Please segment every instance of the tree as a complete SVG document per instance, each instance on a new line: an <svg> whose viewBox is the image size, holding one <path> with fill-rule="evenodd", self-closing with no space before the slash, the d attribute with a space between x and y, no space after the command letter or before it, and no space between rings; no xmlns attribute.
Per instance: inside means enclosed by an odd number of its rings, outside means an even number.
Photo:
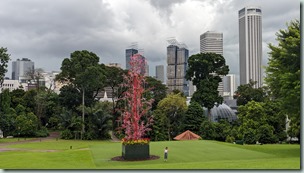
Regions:
<svg viewBox="0 0 304 173"><path fill-rule="evenodd" d="M85 107L85 112L88 116L88 120L86 125L87 129L87 132L84 137L86 139L92 140L93 139L106 139L110 138L109 133L110 128L111 130L112 125L111 120L112 116L108 113L110 113L110 105L106 103L109 103L107 102L97 102L91 107Z"/></svg>
<svg viewBox="0 0 304 173"><path fill-rule="evenodd" d="M205 139L209 140L213 140L215 139L217 134L216 134L215 130L215 126L213 122L207 121L203 121L203 122L200 129L200 133L199 133L202 138Z"/></svg>
<svg viewBox="0 0 304 173"><path fill-rule="evenodd" d="M11 105L11 98L10 94L9 89L6 89L1 92L3 93L0 93L0 101L1 99L0 106L1 107L0 114L0 128L6 136L8 135L12 135L12 133L14 129L14 125L15 115L13 110L10 105Z"/></svg>
<svg viewBox="0 0 304 173"><path fill-rule="evenodd" d="M128 71L120 68L115 67L111 67L103 65L102 64L102 68L104 68L106 80L106 84L105 85L111 88L112 92L112 127L115 128L115 121L120 115L118 111L119 107L120 100L123 96L123 92L125 91L121 86L123 82L123 75L126 75Z"/></svg>
<svg viewBox="0 0 304 173"><path fill-rule="evenodd" d="M70 83L74 87L81 91L81 93L87 95L85 102L87 107L94 102L94 99L98 93L98 91L104 87L105 81L105 73L102 67L99 63L99 57L95 53L84 50L81 51L76 51L71 54L70 58L65 58L62 63L61 69L61 73L56 76L56 80L66 83Z"/></svg>
<svg viewBox="0 0 304 173"><path fill-rule="evenodd" d="M221 76L228 74L229 70L228 66L225 64L225 60L223 56L219 54L211 53L200 53L191 56L188 60L188 68L186 72L186 79L193 81L193 84L197 86L197 91L193 95L193 100L200 104L204 107L208 108L209 121L211 118L210 110L214 107L215 102L222 103L223 99L222 97L218 95L218 91L217 90L219 82L221 82Z"/></svg>
<svg viewBox="0 0 304 173"><path fill-rule="evenodd" d="M42 78L43 80L43 76L44 70L41 68L35 69L29 68L27 72L26 71L26 76L28 76L30 80L32 80L35 84L36 82L36 88L39 92L40 88L40 82Z"/></svg>
<svg viewBox="0 0 304 173"><path fill-rule="evenodd" d="M246 105L242 106L239 107L239 113L238 115L240 120L242 124L239 128L239 132L243 137L243 141L244 139L245 143L252 144L258 141L265 143L274 143L278 141L278 137L274 136L275 128L269 124L268 116L267 113L266 108L265 110L266 104L262 102L249 101Z"/></svg>
<svg viewBox="0 0 304 173"><path fill-rule="evenodd" d="M55 115L60 113L59 102L58 96L56 93L52 92L45 91L41 90L42 91L38 92L35 98L36 105L35 109L35 113L37 116L39 120L40 125L44 126L47 124L50 117L55 116Z"/></svg>
<svg viewBox="0 0 304 173"><path fill-rule="evenodd" d="M0 105L1 109L0 110L1 111L4 113L8 113L10 109L11 99L10 93L9 89L6 89L1 92L3 93L0 93L0 101L1 99Z"/></svg>
<svg viewBox="0 0 304 173"><path fill-rule="evenodd" d="M27 91L26 91L23 97L23 101L22 105L25 107L27 112L35 112L36 104L35 99L37 95L37 90L32 90L34 89Z"/></svg>
<svg viewBox="0 0 304 173"><path fill-rule="evenodd" d="M14 108L20 104L23 104L24 103L23 99L23 95L24 96L26 92L23 89L19 88L17 89L16 89L10 92L11 98L11 107Z"/></svg>
<svg viewBox="0 0 304 173"><path fill-rule="evenodd" d="M72 110L68 110L65 108L63 108L61 112L63 112L62 113L58 115L59 122L58 124L58 128L61 130L63 130L60 135L62 139L72 139L74 135L72 134L74 133L76 139L76 134L80 132L82 127L82 123L83 123L80 116L79 116L74 112Z"/></svg>
<svg viewBox="0 0 304 173"><path fill-rule="evenodd" d="M199 133L202 122L205 121L206 117L204 114L204 112L203 108L199 104L195 102L191 102L185 114L184 123L184 130L189 130L197 134Z"/></svg>
<svg viewBox="0 0 304 173"><path fill-rule="evenodd" d="M187 109L186 100L186 98L181 96L181 93L177 94L171 94L167 95L167 97L162 100L158 103L156 111L158 112L160 116L164 116L162 117L157 117L161 120L160 121L161 124L158 124L154 123L158 126L166 128L166 130L167 140L171 140L172 138L173 137L180 133L182 129L181 127L184 113Z"/></svg>
<svg viewBox="0 0 304 173"><path fill-rule="evenodd" d="M300 95L301 97L300 88L300 61L301 63L300 54L301 39L300 36L300 23L298 20L294 20L287 24L287 29L283 30L283 28L276 33L278 44L277 46L270 44L268 45L271 51L269 53L270 56L268 64L266 68L266 76L265 80L270 89L272 98L278 100L282 101L282 108L285 113L291 118L291 126L296 126L292 128L300 127ZM300 139L300 129L298 130L293 130L299 132L296 136Z"/></svg>
<svg viewBox="0 0 304 173"><path fill-rule="evenodd" d="M7 54L7 48L5 48L1 47L0 50L0 88L2 91L2 85L4 80L5 74L7 71L8 62L10 59L10 54ZM2 111L2 107L0 107L0 112ZM0 102L2 102L1 98L2 99L1 97L0 97Z"/></svg>
<svg viewBox="0 0 304 173"><path fill-rule="evenodd" d="M7 71L8 62L10 59L10 54L7 53L7 48L5 48L1 47L0 50L0 87L2 87L3 82L5 75L5 74Z"/></svg>
<svg viewBox="0 0 304 173"><path fill-rule="evenodd" d="M266 94L263 90L263 88L254 88L254 85L258 82L250 80L250 81L248 84L240 85L235 93L235 97L237 100L237 104L238 106L247 104L249 101L253 101L260 102L264 101L264 96L265 98Z"/></svg>
<svg viewBox="0 0 304 173"><path fill-rule="evenodd" d="M70 85L65 85L60 89L60 93L58 97L59 97L59 102L61 106L66 108L70 110L76 111L76 108L81 105L82 101L81 91L80 93L74 86Z"/></svg>
<svg viewBox="0 0 304 173"><path fill-rule="evenodd" d="M264 102L264 106L265 112L267 116L267 124L273 127L273 134L277 140L281 141L285 141L287 137L287 135L285 131L286 127L286 116L284 112L281 108L281 104L279 101L275 100L267 100L265 101Z"/></svg>
<svg viewBox="0 0 304 173"><path fill-rule="evenodd" d="M227 120L223 120L223 119L218 122L214 122L215 131L216 135L215 136L215 140L221 141L225 141L229 134L230 136L231 126Z"/></svg>
<svg viewBox="0 0 304 173"><path fill-rule="evenodd" d="M162 84L161 81L158 80L149 76L146 76L145 79L145 88L149 88L146 93L145 96L148 100L149 99L153 98L154 100L154 102L152 104L152 111L156 109L157 105L159 102L160 101L166 97L167 88L166 85Z"/></svg>
<svg viewBox="0 0 304 173"><path fill-rule="evenodd" d="M82 94L82 104L84 109L84 105L89 106L93 104L98 93L100 89L104 88L105 80L105 73L102 67L99 63L99 57L95 53L85 50L80 51L76 51L71 54L70 58L65 58L62 63L61 69L61 73L56 76L56 79L61 81L70 83L74 87L78 89ZM85 129L84 124L85 119L84 114L84 110L82 110L82 118L83 124L81 136L83 137L84 129ZM85 101L85 96L87 98Z"/></svg>
<svg viewBox="0 0 304 173"><path fill-rule="evenodd" d="M34 136L35 136L35 132L37 131L38 127L38 120L36 116L31 112L29 113L22 113L22 114L17 116L16 121L16 125L14 125L18 128L16 128L18 135L23 136L29 137Z"/></svg>

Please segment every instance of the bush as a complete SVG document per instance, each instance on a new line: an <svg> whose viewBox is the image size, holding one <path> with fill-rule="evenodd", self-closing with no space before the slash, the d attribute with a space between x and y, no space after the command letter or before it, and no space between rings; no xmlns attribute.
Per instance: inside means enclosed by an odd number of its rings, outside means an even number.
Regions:
<svg viewBox="0 0 304 173"><path fill-rule="evenodd" d="M255 144L257 140L256 139L256 134L255 130L254 130L250 128L248 129L244 132L244 138L243 140L245 144Z"/></svg>
<svg viewBox="0 0 304 173"><path fill-rule="evenodd" d="M71 131L67 129L63 131L60 133L60 138L63 139L73 139L73 135Z"/></svg>
<svg viewBox="0 0 304 173"><path fill-rule="evenodd" d="M38 137L45 137L49 136L49 133L46 127L41 127L41 129L35 132L35 136Z"/></svg>
<svg viewBox="0 0 304 173"><path fill-rule="evenodd" d="M229 136L229 134L226 138L225 142L232 143L236 140L235 139L233 136Z"/></svg>
<svg viewBox="0 0 304 173"><path fill-rule="evenodd" d="M96 133L92 130L85 132L83 138L86 140L91 140L98 139L98 137Z"/></svg>
<svg viewBox="0 0 304 173"><path fill-rule="evenodd" d="M264 125L260 126L257 130L257 134L259 142L264 144L271 143L277 143L279 141L277 137L273 134L274 128L272 126L268 125Z"/></svg>

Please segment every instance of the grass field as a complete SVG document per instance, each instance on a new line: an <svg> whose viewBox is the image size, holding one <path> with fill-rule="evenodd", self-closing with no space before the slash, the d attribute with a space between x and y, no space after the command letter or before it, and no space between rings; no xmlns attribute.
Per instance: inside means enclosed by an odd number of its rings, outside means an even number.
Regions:
<svg viewBox="0 0 304 173"><path fill-rule="evenodd" d="M160 156L159 160L121 162L123 161L111 161L112 157L121 156L121 143L117 142L99 141L51 140L47 141L18 144L1 147L2 148L14 149L18 148L18 150L0 152L1 169L300 169L300 145L292 144L254 145L238 145L221 142L204 140L194 141L182 141L150 142L150 154ZM166 146L169 147L169 155L168 162L163 162L163 151ZM56 150L51 152L48 150Z"/></svg>

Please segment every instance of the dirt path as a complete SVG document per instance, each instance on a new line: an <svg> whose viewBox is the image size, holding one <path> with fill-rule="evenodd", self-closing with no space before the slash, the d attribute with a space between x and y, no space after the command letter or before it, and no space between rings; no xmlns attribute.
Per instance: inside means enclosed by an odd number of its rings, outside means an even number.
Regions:
<svg viewBox="0 0 304 173"><path fill-rule="evenodd" d="M44 138L40 138L25 140L16 141L14 142L10 142L0 143L0 152L9 151L30 151L28 150L32 151L45 152L53 152L58 150L36 150L28 149L12 148L5 148L5 146L13 145L14 144L19 144L33 142L40 142L45 140L54 139L59 137L59 132L51 132L49 136ZM22 139L24 138L19 138Z"/></svg>
<svg viewBox="0 0 304 173"><path fill-rule="evenodd" d="M17 144L27 143L34 142L39 142L47 140L59 138L60 134L59 132L51 132L49 136L44 138L40 138L32 139L22 140L25 138L20 138L20 141L9 142L1 143L0 144L0 152L9 151L28 151L45 152L51 152L60 151L58 150L40 150L32 149L14 148L7 148L6 146ZM120 142L120 140L114 135L112 131L110 133L111 137L111 141L114 142ZM86 147L85 151L87 149ZM82 150L84 150L83 148Z"/></svg>

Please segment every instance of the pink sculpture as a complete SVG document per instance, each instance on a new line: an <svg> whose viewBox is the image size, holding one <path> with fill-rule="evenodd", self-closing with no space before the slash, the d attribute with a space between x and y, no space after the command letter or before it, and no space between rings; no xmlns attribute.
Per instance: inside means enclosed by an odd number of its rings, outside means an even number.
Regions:
<svg viewBox="0 0 304 173"><path fill-rule="evenodd" d="M153 100L147 100L143 97L143 93L146 91L144 87L145 79L144 80L145 63L146 63L143 57L139 54L135 54L131 59L130 64L131 68L128 72L128 74L124 76L124 87L128 88L124 95L123 99L126 101L125 109L123 111L122 124L121 128L125 131L125 138L122 140L129 141L138 141L139 139L143 139L146 134L150 130L149 126L152 124L153 120L152 116L148 117L147 114L152 105Z"/></svg>

